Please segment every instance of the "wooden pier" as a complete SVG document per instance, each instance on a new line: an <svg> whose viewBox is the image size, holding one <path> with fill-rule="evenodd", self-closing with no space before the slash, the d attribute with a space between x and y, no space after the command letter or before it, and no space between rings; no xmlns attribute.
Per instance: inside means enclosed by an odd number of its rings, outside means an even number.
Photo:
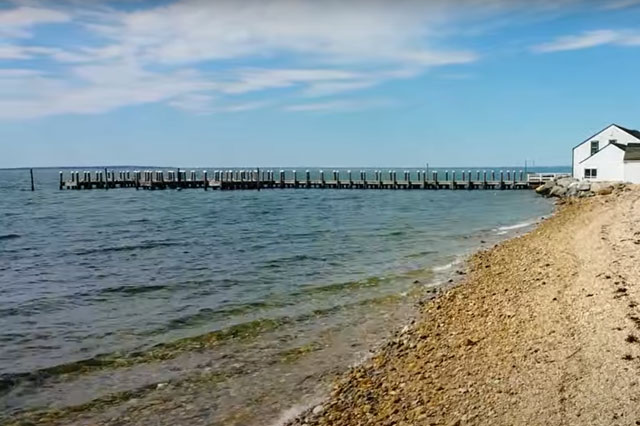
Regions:
<svg viewBox="0 0 640 426"><path fill-rule="evenodd" d="M70 179L65 179L64 172L60 172L59 189L103 189L130 188L151 190L196 188L207 190L253 190L287 188L360 189L431 190L448 189L452 190L467 189L511 190L522 189L532 189L543 183L546 177L558 175L525 175L523 171L510 170L458 171L454 170L435 172L418 171L414 173L406 170L399 179L396 171L383 172L379 170L358 172L333 170L329 173L319 170L318 178L312 179L309 169L300 175L296 170L289 171L289 179L285 170L280 170L277 174L272 170L216 170L211 175L206 171L201 172L180 170L124 170L116 171L104 169L103 171L70 171Z"/></svg>

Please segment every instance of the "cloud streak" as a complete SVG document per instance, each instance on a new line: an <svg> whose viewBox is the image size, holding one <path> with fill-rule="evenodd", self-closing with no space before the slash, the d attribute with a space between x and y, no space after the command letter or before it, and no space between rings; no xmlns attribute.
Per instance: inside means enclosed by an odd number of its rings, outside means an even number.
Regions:
<svg viewBox="0 0 640 426"><path fill-rule="evenodd" d="M640 33L631 31L619 30L598 30L584 32L578 35L562 36L550 42L537 45L532 48L533 51L539 53L545 53L585 49L590 48L607 45L630 46L640 46Z"/></svg>
<svg viewBox="0 0 640 426"><path fill-rule="evenodd" d="M69 14L56 10L44 8L30 7L16 7L18 8L0 10L0 37L21 38L28 38L32 36L31 29L35 26L43 24L62 23L70 21L71 17Z"/></svg>
<svg viewBox="0 0 640 426"><path fill-rule="evenodd" d="M331 101L295 104L284 107L284 110L296 112L323 112L327 113L344 112L351 112L392 106L395 104L393 101L385 99L338 99Z"/></svg>

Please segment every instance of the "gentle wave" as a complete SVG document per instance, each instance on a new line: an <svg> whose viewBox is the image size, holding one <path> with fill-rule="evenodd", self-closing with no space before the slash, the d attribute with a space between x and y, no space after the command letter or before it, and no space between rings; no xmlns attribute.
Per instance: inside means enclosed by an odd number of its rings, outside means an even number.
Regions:
<svg viewBox="0 0 640 426"><path fill-rule="evenodd" d="M162 285L130 285L126 286L109 287L100 289L69 294L48 298L43 298L24 302L12 307L0 309L0 318L20 315L29 316L41 313L51 313L67 309L72 305L81 305L97 299L103 300L105 296L122 295L127 296L175 289L178 286Z"/></svg>
<svg viewBox="0 0 640 426"><path fill-rule="evenodd" d="M294 256L283 257L266 261L263 267L270 269L286 267L288 265L294 263L302 262L311 259L311 257L303 254L293 255Z"/></svg>
<svg viewBox="0 0 640 426"><path fill-rule="evenodd" d="M9 233L11 234L8 234L0 235L0 240L7 240L20 238L21 236L17 234Z"/></svg>
<svg viewBox="0 0 640 426"><path fill-rule="evenodd" d="M445 264L433 267L432 270L435 272L443 272L451 269L455 266L460 264L462 262L461 258Z"/></svg>
<svg viewBox="0 0 640 426"><path fill-rule="evenodd" d="M111 368L123 368L143 363L163 361L174 358L183 353L190 351L199 351L212 348L225 341L233 339L251 339L269 331L273 331L283 326L307 321L323 316L327 316L351 307L386 303L398 300L399 296L395 295L388 295L334 306L323 309L316 309L297 316L283 316L275 318L263 318L237 324L203 334L154 345L150 347L126 353L118 352L99 354L89 358L56 365L28 372L0 374L0 396L4 395L17 385L24 382L40 383L49 378L65 375L87 373L93 371Z"/></svg>
<svg viewBox="0 0 640 426"><path fill-rule="evenodd" d="M424 250L426 251L422 251L410 254L406 256L409 259L419 258L423 258L429 255L436 254L439 252L432 250Z"/></svg>
<svg viewBox="0 0 640 426"><path fill-rule="evenodd" d="M141 285L139 286L125 286L109 287L101 289L97 292L100 294L113 294L115 293L120 294L131 295L157 291L168 290L172 288L172 286L166 285Z"/></svg>
<svg viewBox="0 0 640 426"><path fill-rule="evenodd" d="M361 288L374 287L379 285L383 282L388 280L391 278L377 277L371 277L362 280L342 282L319 286L312 286L304 287L290 294L291 296L306 295L325 293L330 293L339 292L345 290L352 290Z"/></svg>
<svg viewBox="0 0 640 426"><path fill-rule="evenodd" d="M158 242L149 242L145 243L128 245L108 247L101 247L84 250L80 250L73 252L73 254L83 256L81 255L86 255L98 253L113 252L132 251L150 249L162 247L176 246L182 244L178 242L166 242L160 241Z"/></svg>

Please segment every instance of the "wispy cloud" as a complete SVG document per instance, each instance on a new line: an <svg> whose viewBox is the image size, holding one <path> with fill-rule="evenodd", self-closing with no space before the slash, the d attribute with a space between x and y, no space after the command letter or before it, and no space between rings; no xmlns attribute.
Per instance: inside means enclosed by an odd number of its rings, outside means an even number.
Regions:
<svg viewBox="0 0 640 426"><path fill-rule="evenodd" d="M577 35L562 36L550 42L537 45L532 48L532 50L539 53L543 53L584 49L589 48L606 45L635 46L640 45L640 32L636 32L627 30L607 30L587 31Z"/></svg>
<svg viewBox="0 0 640 426"><path fill-rule="evenodd" d="M0 10L0 35L7 39L0 43L0 68L25 70L33 66L33 73L0 72L0 118L29 118L60 114L96 114L126 106L157 103L195 113L237 112L279 105L273 102L266 104L247 99L249 95L267 91L272 99L285 95L298 104L285 108L290 111L316 111L355 108L357 102L332 98L347 93L354 94L393 80L413 78L437 67L457 67L453 72L465 74L458 69L480 60L480 53L459 44L451 28L460 28L470 22L508 16L517 20L517 14L554 11L579 4L581 0L413 0L385 1L246 0L240 3L230 0L182 0L162 3L140 2L124 9L119 2L108 3L69 1L22 0ZM586 44L614 42L610 34L596 34L593 41L564 40L565 49ZM42 25L54 25L59 37L50 38L51 33L39 33ZM304 103L312 97L323 98L321 102ZM537 51L553 51L550 43Z"/></svg>
<svg viewBox="0 0 640 426"><path fill-rule="evenodd" d="M284 107L285 110L299 112L344 112L365 110L369 109L387 107L394 105L395 102L385 99L340 99L330 101L322 102L304 103L291 105Z"/></svg>
<svg viewBox="0 0 640 426"><path fill-rule="evenodd" d="M28 7L24 6L10 9L0 9L0 37L26 38L32 36L31 28L37 25L44 24L69 22L72 18L69 14L56 10L46 8Z"/></svg>
<svg viewBox="0 0 640 426"><path fill-rule="evenodd" d="M393 79L414 77L428 68L471 63L478 59L477 54L466 49L452 48L437 37L432 37L435 27L448 20L449 6L443 0L426 3L412 0L394 4L379 0L369 3L328 1L249 0L241 5L232 1L183 0L160 6L144 2L132 10L67 3L67 7L43 2L37 7L19 7L1 12L0 19L15 37L33 37L32 43L0 43L0 60L9 61L12 69L22 61L37 59L57 72L46 75L0 75L0 96L0 117L13 118L74 113L100 113L124 106L163 101L168 106L199 113L244 111L263 107L262 103L248 101L234 102L233 97L262 91L291 90L300 97L328 97L343 93L367 89ZM85 32L87 43L70 45L45 43L38 36L36 26L49 23L69 24ZM265 61L278 65L255 67L249 65ZM234 60L235 67L227 65L227 60ZM18 77L23 80L13 89Z"/></svg>
<svg viewBox="0 0 640 426"><path fill-rule="evenodd" d="M605 2L601 7L606 10L610 10L623 9L640 5L640 0L612 0Z"/></svg>

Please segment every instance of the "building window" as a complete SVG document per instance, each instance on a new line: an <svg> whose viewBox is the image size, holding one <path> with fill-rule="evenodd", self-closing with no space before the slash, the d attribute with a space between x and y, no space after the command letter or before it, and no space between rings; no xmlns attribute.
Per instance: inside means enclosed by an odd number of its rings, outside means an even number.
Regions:
<svg viewBox="0 0 640 426"><path fill-rule="evenodd" d="M584 178L590 179L589 178L593 179L597 178L597 169L593 168L591 169L584 169Z"/></svg>
<svg viewBox="0 0 640 426"><path fill-rule="evenodd" d="M599 141L591 141L591 155L593 155L598 152L599 148Z"/></svg>
<svg viewBox="0 0 640 426"><path fill-rule="evenodd" d="M613 139L609 140L610 145L611 144L613 144L617 143L617 140L616 139Z"/></svg>

